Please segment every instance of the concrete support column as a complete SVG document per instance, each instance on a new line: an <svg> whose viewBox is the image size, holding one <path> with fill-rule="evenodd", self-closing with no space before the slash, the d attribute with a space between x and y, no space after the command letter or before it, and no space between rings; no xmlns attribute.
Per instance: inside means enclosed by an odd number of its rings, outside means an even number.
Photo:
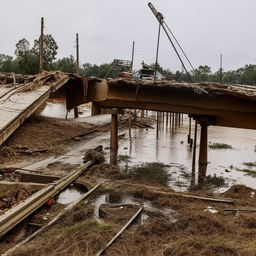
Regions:
<svg viewBox="0 0 256 256"><path fill-rule="evenodd" d="M200 142L199 161L199 182L204 180L204 178L206 175L207 168L208 162L208 124L206 121L202 121L200 122L201 130Z"/></svg>
<svg viewBox="0 0 256 256"><path fill-rule="evenodd" d="M99 104L92 102L91 112L91 116L97 115L101 114L101 106Z"/></svg>
<svg viewBox="0 0 256 256"><path fill-rule="evenodd" d="M79 115L78 111L78 107L75 107L74 110L74 117L77 118L78 118Z"/></svg>
<svg viewBox="0 0 256 256"><path fill-rule="evenodd" d="M118 115L116 114L112 114L111 117L111 129L110 146L112 148L118 148Z"/></svg>

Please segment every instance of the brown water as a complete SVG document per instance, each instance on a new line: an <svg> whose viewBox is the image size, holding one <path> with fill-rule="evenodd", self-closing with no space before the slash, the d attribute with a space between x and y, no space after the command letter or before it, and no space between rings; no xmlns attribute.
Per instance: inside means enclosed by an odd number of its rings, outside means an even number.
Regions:
<svg viewBox="0 0 256 256"><path fill-rule="evenodd" d="M172 179L169 184L177 190L183 190L190 185L190 180L192 157L192 150L187 143L188 125L188 118L185 117L181 125L174 128L168 127L164 124L160 130L158 140L156 134L156 130L150 129L136 129L132 130L132 138L131 142L127 139L120 142L120 147L118 151L118 155L126 155L131 157L130 161L132 165L147 162L162 162L170 165L169 171L172 175ZM245 175L243 172L236 170L236 167L245 169L244 162L256 162L256 130L251 130L216 127L209 127L209 143L226 143L234 148L230 150L208 149L208 159L209 163L207 171L207 175L215 175L224 177L227 181L229 186L233 184L244 184L251 187L256 188L256 179L251 176ZM199 142L200 129L199 128L198 137ZM198 144L197 146L197 152L199 151ZM225 169L230 171L226 173ZM227 189L224 188L219 191Z"/></svg>
<svg viewBox="0 0 256 256"><path fill-rule="evenodd" d="M65 99L63 98L53 98L55 99L50 99L47 101L45 106L40 115L49 117L65 119L73 119L74 117L74 112L73 110L67 111L66 106ZM84 104L78 107L79 114L79 117L87 117L91 115L90 105L86 104Z"/></svg>
<svg viewBox="0 0 256 256"><path fill-rule="evenodd" d="M120 195L117 199L115 194L115 200L113 200L113 196L109 193L107 193L99 196L93 200L92 199L92 203L94 208L94 217L97 221L101 222L105 222L104 221L100 216L99 212L101 206L106 204L109 205L113 205L111 206L117 205L120 207L127 205L132 205L140 207L143 206L144 210L141 217L141 224L144 224L149 218L148 212L149 213L155 213L160 212L166 216L168 217L171 222L176 222L177 220L176 212L170 208L166 207L160 207L152 204L151 201L133 197L135 196L124 196Z"/></svg>
<svg viewBox="0 0 256 256"><path fill-rule="evenodd" d="M179 191L184 191L191 185L191 176L192 150L187 143L188 125L188 119L184 114L184 119L180 126L172 127L166 126L166 123L162 124L158 137L156 135L156 129L132 129L132 138L130 142L127 130L124 139L119 139L119 144L118 155L123 155L131 157L129 165L135 165L147 162L161 162L170 165L169 170L171 174L170 186ZM209 126L209 131L208 138L209 143L226 143L234 148L228 150L212 149L208 149L208 159L209 163L207 171L207 175L224 177L229 186L236 184L244 184L251 187L256 188L256 179L235 168L245 168L243 162L256 162L256 131L252 130L218 127ZM100 144L104 146L108 159L110 155L109 144L109 134L92 139L87 139L86 144L82 142L72 151L57 160L66 163L82 163L82 155L86 149L94 147ZM50 102L42 113L43 115L63 118L66 112L65 105L61 102ZM85 113L86 116L89 112L88 106L82 106L88 109ZM227 186L218 190L221 191L227 189ZM198 141L199 143L200 129L198 131ZM126 163L119 163L124 167ZM101 119L101 116L95 118ZM87 121L85 117L83 121ZM192 126L192 132L194 127Z"/></svg>

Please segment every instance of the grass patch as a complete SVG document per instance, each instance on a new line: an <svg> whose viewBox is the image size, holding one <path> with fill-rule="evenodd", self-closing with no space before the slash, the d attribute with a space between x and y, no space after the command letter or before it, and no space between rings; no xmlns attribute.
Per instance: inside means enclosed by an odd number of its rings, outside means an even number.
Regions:
<svg viewBox="0 0 256 256"><path fill-rule="evenodd" d="M168 167L170 166L159 162L147 162L149 163L144 163L140 165L135 166L130 169L128 174L127 176L128 178L141 179L146 180L153 183L156 183L167 186L171 176L169 172L168 171Z"/></svg>
<svg viewBox="0 0 256 256"><path fill-rule="evenodd" d="M183 170L181 170L180 173L181 177L183 177L185 179L190 179L192 175L192 174L187 172Z"/></svg>
<svg viewBox="0 0 256 256"><path fill-rule="evenodd" d="M210 150L211 149L216 149L214 150L219 149L225 149L225 150L229 149L233 149L233 147L231 145L223 143L213 143L209 145Z"/></svg>
<svg viewBox="0 0 256 256"><path fill-rule="evenodd" d="M256 178L256 170L254 170L246 168L241 168L243 169L239 168L236 168L237 171L244 172L246 175Z"/></svg>
<svg viewBox="0 0 256 256"><path fill-rule="evenodd" d="M119 155L118 158L118 162L122 162L129 163L131 162L131 157L127 155Z"/></svg>
<svg viewBox="0 0 256 256"><path fill-rule="evenodd" d="M224 177L220 176L216 176L216 174L213 175L215 176L207 175L204 179L204 180L192 188L191 190L209 189L220 188L226 186L227 184Z"/></svg>
<svg viewBox="0 0 256 256"><path fill-rule="evenodd" d="M242 164L250 168L256 167L256 162L245 162Z"/></svg>
<svg viewBox="0 0 256 256"><path fill-rule="evenodd" d="M244 173L249 176L256 178L256 169L252 169L256 167L256 162L245 162L242 164L246 167L244 168L236 168L236 170Z"/></svg>

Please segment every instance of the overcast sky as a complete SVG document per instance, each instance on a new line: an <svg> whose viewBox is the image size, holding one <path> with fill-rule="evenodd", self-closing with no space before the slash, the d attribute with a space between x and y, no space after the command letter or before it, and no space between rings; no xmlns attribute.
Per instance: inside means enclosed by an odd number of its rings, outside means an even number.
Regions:
<svg viewBox="0 0 256 256"><path fill-rule="evenodd" d="M1 5L0 26L1 33L0 52L14 56L15 46L19 39L27 38L33 46L33 40L39 36L40 28L40 17L45 17L45 33L53 35L59 47L58 58L75 54L75 33L79 33L80 39L80 47L81 63L88 62L98 64L105 62L111 62L114 58L131 59L132 40L136 41L135 58L135 67L139 67L142 60L150 64L154 62L155 58L156 45L158 25L156 20L147 5L148 0L9 0L0 0ZM219 66L220 53L223 52L223 62L224 70L236 69L247 64L256 64L256 0L152 0L153 5L164 15L166 22L170 27L187 53L194 66L209 65L215 72ZM162 32L161 39L159 61L162 66L174 70L181 70L181 66L174 52L165 35Z"/></svg>

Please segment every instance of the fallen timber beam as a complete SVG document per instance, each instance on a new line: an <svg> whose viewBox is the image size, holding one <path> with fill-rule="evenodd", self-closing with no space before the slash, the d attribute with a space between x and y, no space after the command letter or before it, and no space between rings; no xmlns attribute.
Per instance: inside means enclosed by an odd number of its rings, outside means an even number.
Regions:
<svg viewBox="0 0 256 256"><path fill-rule="evenodd" d="M0 238L32 213L43 205L50 199L56 195L81 175L92 163L92 161L89 161L79 168L55 183L52 184L40 190L24 201L9 210L0 216Z"/></svg>
<svg viewBox="0 0 256 256"><path fill-rule="evenodd" d="M237 212L252 213L256 213L256 209L226 209L222 211L233 212Z"/></svg>
<svg viewBox="0 0 256 256"><path fill-rule="evenodd" d="M141 207L133 216L122 228L107 244L104 248L102 248L99 252L95 254L95 256L99 256L103 254L105 251L106 250L113 244L111 243L114 243L119 236L129 227L142 212L143 211L143 207Z"/></svg>
<svg viewBox="0 0 256 256"><path fill-rule="evenodd" d="M69 204L63 209L61 213L60 213L47 224L35 232L24 240L19 243L15 246L3 254L2 256L6 256L10 255L17 249L21 246L32 240L33 238L46 229L46 228L51 226L58 220L66 213L72 209L83 200L87 198L89 196L96 190L99 188L102 183L100 183L94 187L86 193L73 202Z"/></svg>
<svg viewBox="0 0 256 256"><path fill-rule="evenodd" d="M34 94L40 93L41 95L36 98L31 104L24 109L17 110L17 115L3 127L1 127L0 132L0 146L20 125L38 109L49 97L51 93L57 90L70 80L68 79L70 79L68 75L64 75L61 79L54 83L50 86L46 85L44 85L33 91ZM17 95L20 95L21 92L17 92ZM1 107L5 108L3 104L1 104ZM6 108L8 109L10 107L9 104ZM28 85L24 85L25 88ZM23 96L26 93L22 93ZM42 90L43 88L43 93L40 89ZM33 84L32 81L31 84ZM21 89L23 88L18 88Z"/></svg>
<svg viewBox="0 0 256 256"><path fill-rule="evenodd" d="M213 198L200 196L187 194L182 193L178 192L165 192L157 190L153 190L153 187L151 186L144 186L145 188L150 190L150 191L155 193L156 194L168 196L181 197L193 199L197 200L208 201L212 202L221 203L233 204L236 202L233 200L218 198ZM128 186L141 188L141 185L137 184L127 183L120 182L121 185L125 185L126 187Z"/></svg>

